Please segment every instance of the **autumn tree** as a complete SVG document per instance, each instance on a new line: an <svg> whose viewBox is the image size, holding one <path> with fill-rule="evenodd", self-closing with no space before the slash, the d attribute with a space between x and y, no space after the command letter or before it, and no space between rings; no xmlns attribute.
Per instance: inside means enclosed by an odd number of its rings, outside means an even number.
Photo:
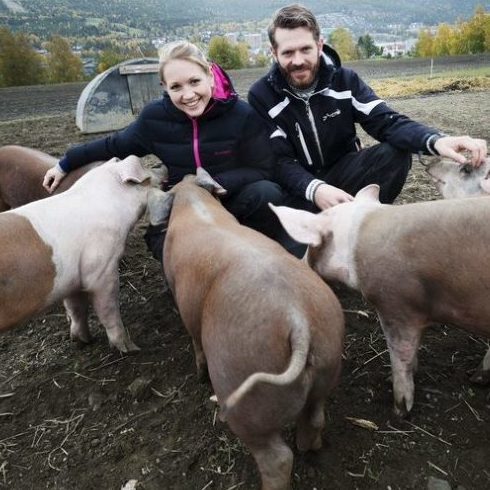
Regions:
<svg viewBox="0 0 490 490"><path fill-rule="evenodd" d="M46 46L48 53L47 57L48 73L49 79L51 83L71 82L83 80L83 64L79 56L73 53L67 40L60 36L53 36Z"/></svg>
<svg viewBox="0 0 490 490"><path fill-rule="evenodd" d="M348 61L358 59L359 57L357 50L356 45L353 38L351 34L347 29L343 28L337 28L330 34L329 39L329 43L333 46L340 56L342 60Z"/></svg>
<svg viewBox="0 0 490 490"><path fill-rule="evenodd" d="M208 55L211 60L219 64L223 69L234 69L243 68L243 61L240 54L240 47L234 45L226 38L220 36L216 36L211 39L209 44Z"/></svg>
<svg viewBox="0 0 490 490"><path fill-rule="evenodd" d="M454 26L443 24L439 25L435 34L427 30L420 31L415 49L415 55L427 57L463 54L472 54L490 51L490 15L486 13L483 7L478 7L475 12L474 16L467 22L462 21Z"/></svg>
<svg viewBox="0 0 490 490"><path fill-rule="evenodd" d="M29 41L28 36L22 33L13 34L8 28L2 27L0 29L0 86L10 86L31 85L43 83L45 79L45 68L43 64L42 56L35 51Z"/></svg>
<svg viewBox="0 0 490 490"><path fill-rule="evenodd" d="M126 55L119 51L111 49L106 49L99 55L98 59L97 72L101 73L114 66L130 58Z"/></svg>

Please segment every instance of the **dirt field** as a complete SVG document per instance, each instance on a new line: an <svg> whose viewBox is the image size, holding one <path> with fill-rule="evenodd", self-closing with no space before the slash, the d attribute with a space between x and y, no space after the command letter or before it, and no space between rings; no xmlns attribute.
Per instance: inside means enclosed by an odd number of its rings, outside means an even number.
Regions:
<svg viewBox="0 0 490 490"><path fill-rule="evenodd" d="M68 326L60 305L0 337L0 489L119 489L130 480L138 480L138 489L151 490L258 489L258 473L251 457L225 425L216 420L216 407L209 400L211 386L199 383L195 375L192 348L157 263L147 254L142 237L146 223L140 223L131 235L121 267L121 304L123 319L142 352L132 356L122 356L110 350L103 330L93 318L91 328L96 341L81 349L69 341ZM456 488L460 489L490 489L490 396L488 388L470 385L469 377L488 347L486 341L453 328L439 326L428 330L420 352L415 405L409 420L399 420L393 415L389 360L383 336L373 311L358 294L336 285L335 289L345 310L347 326L342 382L326 405L327 425L323 438L325 448L317 455L295 453L293 485L294 490ZM21 144L60 156L69 145L95 137L80 135L73 121L73 86L43 87L44 95L66 108L56 115L38 110L39 90L1 89L0 144ZM466 133L489 139L488 92L458 93L394 100L389 103L400 111L450 134ZM407 202L437 198L420 165L417 161L399 202ZM24 101L25 112L6 115L6 109L14 94ZM379 430L368 430L353 424L347 417L367 419L377 424ZM292 428L285 429L288 442L293 446ZM434 477L445 481L448 486L438 487Z"/></svg>

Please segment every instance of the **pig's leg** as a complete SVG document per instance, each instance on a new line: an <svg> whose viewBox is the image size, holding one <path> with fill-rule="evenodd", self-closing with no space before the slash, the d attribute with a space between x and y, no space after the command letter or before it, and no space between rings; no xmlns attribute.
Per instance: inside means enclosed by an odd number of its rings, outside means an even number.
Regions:
<svg viewBox="0 0 490 490"><path fill-rule="evenodd" d="M208 378L207 362L206 359L201 342L193 338L192 340L195 357L196 366L197 370L197 376L200 381L206 381Z"/></svg>
<svg viewBox="0 0 490 490"><path fill-rule="evenodd" d="M99 319L105 328L110 344L115 347L120 351L126 353L141 350L132 341L129 335L126 331L121 318L119 306L119 280L116 272L115 277L111 275L111 280L103 281L97 288L92 291L94 308Z"/></svg>
<svg viewBox="0 0 490 490"><path fill-rule="evenodd" d="M477 384L486 385L490 383L490 347L486 353L482 362L475 372L471 378L472 382Z"/></svg>
<svg viewBox="0 0 490 490"><path fill-rule="evenodd" d="M90 343L91 338L88 326L88 311L89 305L88 294L85 292L79 292L66 297L63 301L67 315L70 321L70 339L84 343Z"/></svg>
<svg viewBox="0 0 490 490"><path fill-rule="evenodd" d="M285 443L279 433L273 433L259 438L255 437L241 437L242 441L247 445L255 459L258 466L262 481L262 490L290 490L290 481L293 463L293 454L291 450Z"/></svg>
<svg viewBox="0 0 490 490"><path fill-rule="evenodd" d="M385 336L390 355L393 381L394 407L395 413L399 416L403 417L407 415L413 407L414 399L414 381L413 376L417 366L417 353L421 337L421 329L404 325L396 325L380 318L381 323Z"/></svg>
<svg viewBox="0 0 490 490"><path fill-rule="evenodd" d="M297 447L300 451L319 450L322 445L321 434L325 424L324 405L324 401L322 400L306 404L299 416L297 423L296 438L296 443Z"/></svg>

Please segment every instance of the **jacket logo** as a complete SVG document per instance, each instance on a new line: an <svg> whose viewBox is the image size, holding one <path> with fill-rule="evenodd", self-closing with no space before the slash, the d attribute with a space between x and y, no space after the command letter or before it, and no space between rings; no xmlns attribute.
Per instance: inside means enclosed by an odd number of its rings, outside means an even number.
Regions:
<svg viewBox="0 0 490 490"><path fill-rule="evenodd" d="M232 150L224 150L222 151L218 151L214 152L214 156L226 156L234 154Z"/></svg>
<svg viewBox="0 0 490 490"><path fill-rule="evenodd" d="M340 109L337 109L337 110L331 113L326 113L326 114L322 116L322 121L324 122L328 119L333 118L339 115L340 115L341 112Z"/></svg>

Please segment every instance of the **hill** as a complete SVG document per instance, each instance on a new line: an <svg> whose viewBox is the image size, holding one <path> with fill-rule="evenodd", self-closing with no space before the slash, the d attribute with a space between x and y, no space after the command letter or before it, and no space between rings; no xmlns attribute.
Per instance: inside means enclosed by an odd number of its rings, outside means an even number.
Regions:
<svg viewBox="0 0 490 490"><path fill-rule="evenodd" d="M0 0L0 22L13 30L33 33L44 39L54 33L69 37L99 36L118 33L131 37L146 36L159 37L176 29L181 26L194 24L257 21L269 18L274 10L288 3L278 0L249 0L245 3L241 0L149 0L144 1L134 0ZM426 0L399 0L395 2L372 0L344 0L341 4L333 0L313 0L303 2L319 15L326 15L334 13L350 25L353 30L361 34L385 28L393 24L407 26L414 22L433 25L443 22L452 23L459 18L470 18L480 1L470 0L433 0L428 10Z"/></svg>

